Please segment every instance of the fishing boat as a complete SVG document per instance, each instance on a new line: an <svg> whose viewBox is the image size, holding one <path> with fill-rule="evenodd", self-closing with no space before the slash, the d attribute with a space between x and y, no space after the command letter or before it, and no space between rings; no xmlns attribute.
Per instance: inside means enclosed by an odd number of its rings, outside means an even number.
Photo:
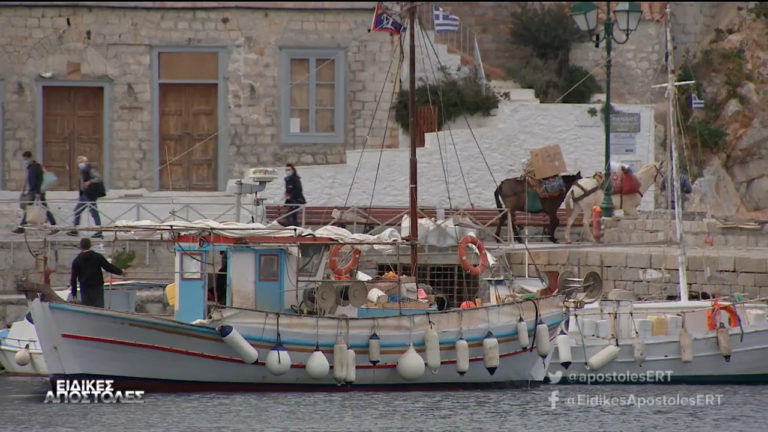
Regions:
<svg viewBox="0 0 768 432"><path fill-rule="evenodd" d="M673 301L645 302L637 300L631 291L614 290L604 299L598 289L571 305L568 318L556 340L557 354L548 375L549 381L555 383L687 383L751 383L768 381L768 323L766 316L768 305L757 301L745 301L737 295L721 298L693 299L688 287L685 244L683 240L682 205L677 205L674 210L678 251L679 280L677 284L677 299ZM679 159L675 128L676 85L683 83L675 83L670 30L670 6L667 2L667 54L668 81L665 85L668 104L668 141L671 147L671 178L678 179ZM559 285L564 291L569 291L569 279L574 275L562 274ZM675 202L681 203L680 188L674 186Z"/></svg>
<svg viewBox="0 0 768 432"><path fill-rule="evenodd" d="M32 317L28 311L24 318L12 323L10 328L0 331L0 364L8 375L31 375L48 376L49 372L44 359ZM136 291L155 288L160 289L165 288L166 284L159 282L154 282L127 280L120 281L108 280L105 288L106 308L113 310L134 310ZM70 292L69 288L47 291L47 295L52 297L58 301L64 301Z"/></svg>
<svg viewBox="0 0 768 432"><path fill-rule="evenodd" d="M417 217L415 128L411 128L410 214L402 220L407 236L392 228L375 235L350 232L340 227L328 226L314 230L211 221L135 222L118 223L100 230L164 232L163 238L174 243L175 279L167 296L174 305L173 319L106 310L37 297L31 303L32 314L53 385L60 380L91 378L114 379L115 387L151 391L233 391L318 390L323 391L523 387L543 380L551 353L551 341L564 316L561 296L516 289L500 272L494 256L484 248L476 232L456 226L449 229L463 269L476 278L487 274L486 294L458 305L448 303L418 279L419 253L427 244L420 227L428 222ZM394 280L369 277L360 264L402 252L410 254L410 275L395 275ZM212 305L207 301L209 267L220 254L227 257L226 297ZM415 76L409 73L411 119L415 118ZM414 32L410 30L410 68L414 71ZM409 5L410 23L414 23L416 4Z"/></svg>

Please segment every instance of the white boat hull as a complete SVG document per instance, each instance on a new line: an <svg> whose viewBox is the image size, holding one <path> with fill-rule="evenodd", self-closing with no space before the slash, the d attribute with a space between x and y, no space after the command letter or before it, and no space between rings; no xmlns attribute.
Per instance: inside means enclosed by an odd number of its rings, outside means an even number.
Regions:
<svg viewBox="0 0 768 432"><path fill-rule="evenodd" d="M768 321L751 322L747 319L744 306L737 307L742 317L743 337L741 327L729 328L729 344L731 352L728 362L721 353L716 331L707 330L704 315L708 302L700 303L692 302L685 306L668 303L659 308L652 305L633 305L636 313L656 314L683 311L688 316L686 328L691 328L693 361L682 362L679 330L671 328L668 334L643 337L645 360L635 361L634 338L620 337L618 345L620 349L617 357L598 370L590 370L586 362L609 344L616 345L616 339L612 337L582 337L580 333L572 333L570 339L572 364L566 369L560 363L558 351L554 353L548 376L550 382L589 384L688 383L727 384L768 382Z"/></svg>
<svg viewBox="0 0 768 432"><path fill-rule="evenodd" d="M293 315L279 315L279 332L281 341L290 354L292 366L284 375L274 375L267 370L264 360L277 339L277 314L264 312L227 310L221 320L211 322L208 326L187 324L176 321L68 304L45 303L35 299L31 307L46 362L53 379L96 377L116 379L115 385L150 391L213 390L352 390L461 387L507 387L543 381L548 358L541 358L535 350L523 350L517 341L516 324L520 309L519 305L504 305L429 314L366 319L322 318ZM333 379L333 370L324 378L312 379L303 367L317 343L333 365L333 346L339 335L356 353L355 382L341 386ZM424 358L424 333L430 321L436 326L440 340L441 364L435 375L427 369L418 379L410 381L401 377L396 368L398 360L412 342L418 353ZM226 344L214 327L224 322L236 328L259 353L257 364L244 364L232 347ZM499 366L493 375L483 365L482 340L490 329L499 340ZM543 299L541 319L548 325L552 337L564 315L557 299ZM464 375L457 374L455 340L461 335L469 342L470 366ZM368 360L368 339L375 325L381 340L381 362L373 366ZM531 330L535 327L533 304L528 302L521 307Z"/></svg>
<svg viewBox="0 0 768 432"><path fill-rule="evenodd" d="M34 326L26 320L23 320L13 323L11 328L8 334L0 339L0 363L3 367L8 375L40 375L44 376L49 375L41 348L38 341ZM18 364L15 357L17 353L28 346L31 361L25 365Z"/></svg>

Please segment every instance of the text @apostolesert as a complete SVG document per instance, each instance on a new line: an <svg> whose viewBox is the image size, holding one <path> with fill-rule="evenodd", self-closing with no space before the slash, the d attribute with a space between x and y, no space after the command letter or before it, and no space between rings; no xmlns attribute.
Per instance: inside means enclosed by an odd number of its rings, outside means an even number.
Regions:
<svg viewBox="0 0 768 432"><path fill-rule="evenodd" d="M567 379L568 383L579 384L606 383L669 383L673 372L671 370L665 371L656 371L650 370L642 373L630 372L631 371L622 372L600 373L571 373L567 375Z"/></svg>

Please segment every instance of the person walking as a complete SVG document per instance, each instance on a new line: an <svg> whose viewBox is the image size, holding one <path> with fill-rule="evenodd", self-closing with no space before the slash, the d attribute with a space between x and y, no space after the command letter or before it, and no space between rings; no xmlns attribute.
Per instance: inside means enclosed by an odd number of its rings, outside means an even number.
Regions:
<svg viewBox="0 0 768 432"><path fill-rule="evenodd" d="M307 204L303 194L303 190L301 180L293 164L287 163L285 169L285 203L288 208L289 214L283 218L287 221L283 226L298 226L298 209L300 204Z"/></svg>
<svg viewBox="0 0 768 432"><path fill-rule="evenodd" d="M103 185L103 180L100 174L90 165L86 156L81 155L77 157L78 167L80 171L79 190L79 195L78 202L74 211L74 230L67 232L67 235L74 236L78 236L77 226L79 225L81 216L84 210L88 208L96 226L101 226L100 216L98 210L96 202L99 197L105 196L105 189ZM91 236L94 238L103 238L103 233L100 231Z"/></svg>
<svg viewBox="0 0 768 432"><path fill-rule="evenodd" d="M77 298L79 284L81 299L80 303L84 305L103 308L104 306L104 283L102 269L113 274L125 276L126 271L108 262L105 257L97 252L91 250L91 240L83 237L80 241L80 247L81 251L73 261L71 267L70 290L70 300Z"/></svg>
<svg viewBox="0 0 768 432"><path fill-rule="evenodd" d="M685 196L692 193L692 186L688 177L686 173L682 173L678 175L678 184L680 185L681 199L683 202L681 205L681 210L684 206L684 202ZM669 209L674 210L676 206L675 199L675 186L676 182L670 182L670 187L668 191L667 191L667 187L666 178L662 180L660 189L668 192Z"/></svg>
<svg viewBox="0 0 768 432"><path fill-rule="evenodd" d="M46 209L46 219L52 226L56 225L55 217L49 209L45 196L45 192L42 188L44 174L42 166L33 158L31 151L24 151L22 156L27 169L27 177L26 186L27 190L26 197L27 201L31 203L37 201ZM27 212L25 208L22 218L18 227L11 232L18 234L25 232L24 226L27 220ZM49 232L50 236L58 233L58 230L54 229Z"/></svg>

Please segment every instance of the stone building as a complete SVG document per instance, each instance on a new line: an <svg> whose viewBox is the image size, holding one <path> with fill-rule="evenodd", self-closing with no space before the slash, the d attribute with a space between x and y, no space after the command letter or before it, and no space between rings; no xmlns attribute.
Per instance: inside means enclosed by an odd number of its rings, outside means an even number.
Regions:
<svg viewBox="0 0 768 432"><path fill-rule="evenodd" d="M345 162L345 149L360 147L366 139L380 137L377 145L392 146L382 141L387 120L387 109L374 113L379 95L391 95L394 78L386 73L399 40L387 33L369 32L375 2L71 2L5 2L0 5L0 92L2 97L0 189L20 190L26 178L20 155L30 149L47 168L58 173L60 191L77 189L76 156L84 153L103 173L109 188L186 191L224 189L228 178L240 177L246 168L254 166L279 166L285 163L320 164Z"/></svg>

